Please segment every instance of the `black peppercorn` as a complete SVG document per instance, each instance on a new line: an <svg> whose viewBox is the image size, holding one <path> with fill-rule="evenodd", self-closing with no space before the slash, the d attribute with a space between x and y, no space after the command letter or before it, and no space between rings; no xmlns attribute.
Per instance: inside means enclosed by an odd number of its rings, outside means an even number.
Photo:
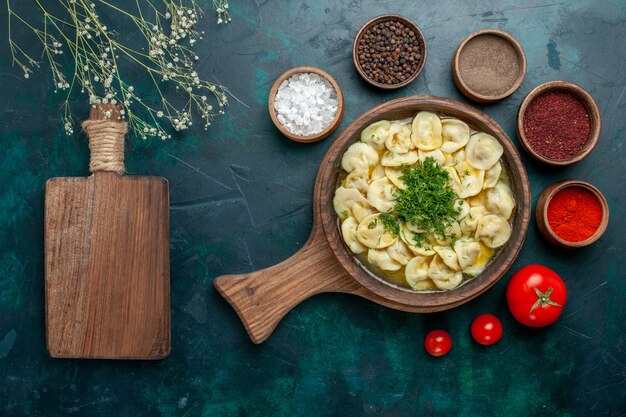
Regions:
<svg viewBox="0 0 626 417"><path fill-rule="evenodd" d="M357 46L357 59L362 70L368 78L382 84L391 85L400 83L410 78L416 71L421 59L421 48L415 33L401 21L388 20L374 25L365 31Z"/></svg>

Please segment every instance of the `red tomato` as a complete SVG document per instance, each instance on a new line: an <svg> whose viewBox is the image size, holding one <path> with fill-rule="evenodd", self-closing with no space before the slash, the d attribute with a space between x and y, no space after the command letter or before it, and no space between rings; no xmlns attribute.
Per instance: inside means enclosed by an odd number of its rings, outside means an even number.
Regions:
<svg viewBox="0 0 626 417"><path fill-rule="evenodd" d="M471 332L472 336L477 343L484 345L491 345L497 343L501 338L503 331L501 323L496 316L489 314L484 314L475 318L471 326Z"/></svg>
<svg viewBox="0 0 626 417"><path fill-rule="evenodd" d="M452 346L452 341L450 335L446 331L440 330L433 330L426 335L425 342L425 347L427 352L431 355L436 357L445 355L449 352Z"/></svg>
<svg viewBox="0 0 626 417"><path fill-rule="evenodd" d="M557 273L546 267L539 265L528 265L514 274L508 284L506 292L508 305L512 314L520 323L532 327L542 327L554 323L560 315L567 300L567 291L564 283Z"/></svg>

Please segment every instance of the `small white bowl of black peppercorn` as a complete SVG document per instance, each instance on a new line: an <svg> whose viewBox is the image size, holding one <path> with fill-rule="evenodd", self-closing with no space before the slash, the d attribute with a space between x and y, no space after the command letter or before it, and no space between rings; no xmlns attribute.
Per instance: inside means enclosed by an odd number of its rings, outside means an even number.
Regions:
<svg viewBox="0 0 626 417"><path fill-rule="evenodd" d="M383 15L368 20L358 31L353 44L353 59L356 69L366 82L374 86L384 89L395 89L405 86L413 81L420 73L425 63L427 50L424 36L418 26L410 20L404 17L396 15Z"/></svg>

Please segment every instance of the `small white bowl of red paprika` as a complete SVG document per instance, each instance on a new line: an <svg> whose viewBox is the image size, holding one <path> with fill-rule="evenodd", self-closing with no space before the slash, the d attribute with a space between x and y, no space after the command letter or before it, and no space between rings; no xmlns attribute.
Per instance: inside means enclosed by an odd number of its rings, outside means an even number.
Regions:
<svg viewBox="0 0 626 417"><path fill-rule="evenodd" d="M578 248L587 246L597 241L607 229L609 218L609 208L606 200L602 193L595 187L587 182L575 180L567 180L553 184L545 189L539 198L536 208L536 220L540 233L551 243L564 248Z"/></svg>

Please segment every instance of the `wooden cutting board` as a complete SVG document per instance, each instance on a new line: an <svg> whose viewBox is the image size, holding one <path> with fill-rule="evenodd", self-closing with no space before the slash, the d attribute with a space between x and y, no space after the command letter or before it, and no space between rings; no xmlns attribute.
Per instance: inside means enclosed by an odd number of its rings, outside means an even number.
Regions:
<svg viewBox="0 0 626 417"><path fill-rule="evenodd" d="M86 177L51 178L46 184L45 199L45 263L46 333L48 351L53 357L70 358L134 359L162 359L171 351L169 289L169 192L167 179L159 177L137 176L123 176L123 143L126 126L119 115L119 109L112 106L102 106L91 109L90 120L103 121L85 127L90 139L92 176ZM117 156L101 146L116 148Z"/></svg>

